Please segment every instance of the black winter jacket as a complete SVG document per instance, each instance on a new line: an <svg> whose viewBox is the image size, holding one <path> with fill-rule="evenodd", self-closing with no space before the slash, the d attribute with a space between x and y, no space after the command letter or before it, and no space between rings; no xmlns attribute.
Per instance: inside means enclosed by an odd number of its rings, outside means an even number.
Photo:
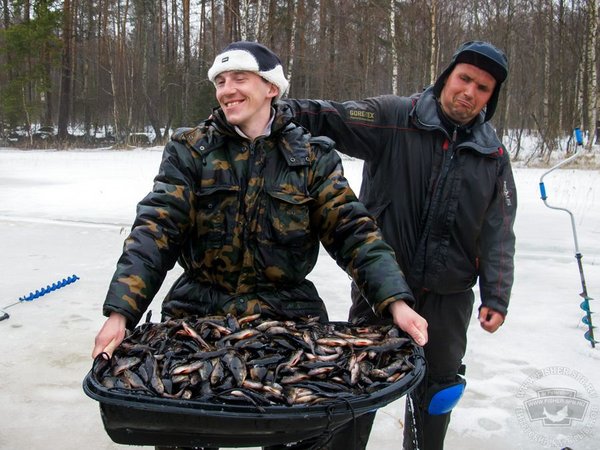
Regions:
<svg viewBox="0 0 600 450"><path fill-rule="evenodd" d="M508 154L490 124L484 121L484 113L470 126L457 128L451 135L440 120L435 96L430 88L409 98L389 95L342 103L311 100L287 100L296 113L296 119L313 133L328 136L336 140L338 151L365 160L360 198L377 219L385 239L395 250L397 259L413 291L430 290L440 294L448 294L466 291L473 287L479 277L482 304L506 315L513 280L515 239L513 231L517 202L515 186Z"/></svg>

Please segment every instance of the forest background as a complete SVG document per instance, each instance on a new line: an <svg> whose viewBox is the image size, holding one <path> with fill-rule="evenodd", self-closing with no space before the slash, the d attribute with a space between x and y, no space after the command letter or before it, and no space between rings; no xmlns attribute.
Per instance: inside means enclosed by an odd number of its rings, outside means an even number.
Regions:
<svg viewBox="0 0 600 450"><path fill-rule="evenodd" d="M214 88L205 75L219 50L234 40L256 40L278 52L291 80L290 97L348 100L388 93L409 95L429 85L448 62L457 46L466 40L488 40L504 50L510 62L510 73L493 122L499 133L509 145L512 158L518 160L524 138L534 136L537 150L522 157L529 163L548 161L555 150L569 151L569 140L575 126L584 130L586 152L595 157L600 150L598 144L598 53L600 49L597 0L195 0L0 0L0 145L65 148L104 145L162 145L175 127L195 125L209 115L215 105Z"/></svg>

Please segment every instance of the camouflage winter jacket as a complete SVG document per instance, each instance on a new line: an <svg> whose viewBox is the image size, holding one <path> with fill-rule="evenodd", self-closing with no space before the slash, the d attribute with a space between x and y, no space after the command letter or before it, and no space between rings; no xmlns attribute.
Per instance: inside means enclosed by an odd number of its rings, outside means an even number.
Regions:
<svg viewBox="0 0 600 450"><path fill-rule="evenodd" d="M178 261L185 271L174 284L163 303L163 317L233 313L239 315L261 312L287 316L319 315L326 320L325 307L313 284L306 279L317 261L320 241L337 263L353 278L376 311L382 314L393 299L413 299L397 264L392 250L382 239L376 224L350 188L344 176L340 158L329 138L312 138L306 130L291 121L291 111L284 104L277 104L271 134L252 141L242 138L225 120L221 110L215 110L212 117L196 128L177 130L164 150L162 162L152 190L138 205L137 214L131 233L126 240L104 304L104 315L116 311L127 317L129 328L137 324L160 287L168 270Z"/></svg>

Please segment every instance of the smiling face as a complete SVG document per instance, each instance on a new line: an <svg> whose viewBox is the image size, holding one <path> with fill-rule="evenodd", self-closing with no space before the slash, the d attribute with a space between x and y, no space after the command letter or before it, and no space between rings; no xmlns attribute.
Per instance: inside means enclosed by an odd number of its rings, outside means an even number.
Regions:
<svg viewBox="0 0 600 450"><path fill-rule="evenodd" d="M272 99L278 95L278 88L254 72L244 71L225 71L215 77L216 97L229 123L238 126L249 138L253 139L261 135L265 129L270 119Z"/></svg>
<svg viewBox="0 0 600 450"><path fill-rule="evenodd" d="M440 101L442 109L447 116L455 122L461 125L467 124L477 116L485 106L492 96L496 83L495 78L490 74L474 65L463 63L458 63L448 77L445 83L440 96Z"/></svg>

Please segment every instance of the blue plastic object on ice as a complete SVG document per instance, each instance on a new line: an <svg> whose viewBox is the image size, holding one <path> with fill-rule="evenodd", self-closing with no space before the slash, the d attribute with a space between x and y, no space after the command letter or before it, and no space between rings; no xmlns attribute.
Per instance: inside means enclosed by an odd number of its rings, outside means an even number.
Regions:
<svg viewBox="0 0 600 450"><path fill-rule="evenodd" d="M26 301L32 301L51 292L73 283L80 279L77 275L73 274L72 276L64 278L56 282L51 285L48 285L44 288L38 289L34 292L30 292L29 295L23 296L19 298L19 302Z"/></svg>
<svg viewBox="0 0 600 450"><path fill-rule="evenodd" d="M580 128L575 128L574 130L576 141L578 145L583 145L583 139L582 134Z"/></svg>
<svg viewBox="0 0 600 450"><path fill-rule="evenodd" d="M434 394L431 398L428 408L428 413L431 415L439 415L449 413L456 405L464 393L466 383L464 379L461 377L459 382L443 388Z"/></svg>
<svg viewBox="0 0 600 450"><path fill-rule="evenodd" d="M80 279L77 275L73 274L73 275L62 279L56 282L31 292L25 296L19 297L18 301L6 306L2 309L0 309L0 321L2 321L9 318L11 316L3 310L24 302L29 302L39 298L49 293L73 283Z"/></svg>

